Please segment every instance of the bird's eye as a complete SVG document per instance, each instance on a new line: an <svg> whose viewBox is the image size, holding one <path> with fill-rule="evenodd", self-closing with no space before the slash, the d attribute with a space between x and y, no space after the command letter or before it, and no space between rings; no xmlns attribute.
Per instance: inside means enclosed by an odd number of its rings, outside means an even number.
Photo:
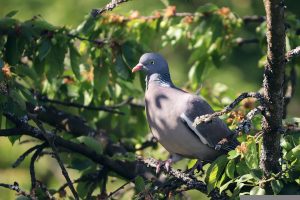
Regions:
<svg viewBox="0 0 300 200"><path fill-rule="evenodd" d="M156 63L153 61L150 62L152 65Z"/></svg>

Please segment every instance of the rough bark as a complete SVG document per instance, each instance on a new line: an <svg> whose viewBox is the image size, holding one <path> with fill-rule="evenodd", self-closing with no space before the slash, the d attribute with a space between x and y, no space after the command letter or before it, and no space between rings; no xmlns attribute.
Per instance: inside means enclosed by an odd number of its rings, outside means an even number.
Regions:
<svg viewBox="0 0 300 200"><path fill-rule="evenodd" d="M283 101L283 84L284 78L285 56L285 36L284 13L284 5L282 0L264 0L264 4L266 12L267 31L266 35L268 44L267 61L265 68L263 85L264 89L264 98L265 96L268 111L265 116L262 123L263 131L262 151L261 152L260 165L266 177L272 173L276 173L280 170L279 159L281 155L280 150L280 135L282 131Z"/></svg>

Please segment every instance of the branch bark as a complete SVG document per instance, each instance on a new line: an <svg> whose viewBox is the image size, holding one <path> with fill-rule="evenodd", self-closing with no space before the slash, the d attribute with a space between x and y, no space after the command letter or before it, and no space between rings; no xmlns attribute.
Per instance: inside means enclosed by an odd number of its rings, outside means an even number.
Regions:
<svg viewBox="0 0 300 200"><path fill-rule="evenodd" d="M263 119L262 124L263 134L261 155L260 160L260 164L265 176L269 176L272 173L278 173L280 170L279 160L280 156L280 135L283 129L282 127L283 105L283 87L285 63L285 36L284 13L284 5L282 0L264 0L264 4L266 13L267 31L267 42L268 46L267 57L268 62L265 66L263 86L264 86L264 96L268 108L266 114Z"/></svg>

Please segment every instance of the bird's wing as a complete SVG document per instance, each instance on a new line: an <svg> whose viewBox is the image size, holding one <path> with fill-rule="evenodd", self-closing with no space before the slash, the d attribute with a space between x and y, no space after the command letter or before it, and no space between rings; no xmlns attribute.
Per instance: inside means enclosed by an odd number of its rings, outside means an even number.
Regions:
<svg viewBox="0 0 300 200"><path fill-rule="evenodd" d="M229 129L221 119L217 118L213 119L211 122L205 123L193 127L193 123L196 117L206 114L209 114L214 112L208 103L201 98L197 96L191 95L191 96L185 106L184 112L181 113L180 117L182 121L191 131L194 134L199 138L202 143L207 145L212 148L217 149L222 149L228 151L234 149L238 144L237 140L231 137L233 133Z"/></svg>

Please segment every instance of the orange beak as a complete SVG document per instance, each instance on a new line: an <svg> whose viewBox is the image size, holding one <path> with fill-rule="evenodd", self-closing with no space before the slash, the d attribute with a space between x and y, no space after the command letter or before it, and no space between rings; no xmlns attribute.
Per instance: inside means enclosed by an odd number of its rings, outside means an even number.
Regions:
<svg viewBox="0 0 300 200"><path fill-rule="evenodd" d="M139 64L141 63L137 64L133 69L132 67L132 73L139 71L143 68L143 64Z"/></svg>

